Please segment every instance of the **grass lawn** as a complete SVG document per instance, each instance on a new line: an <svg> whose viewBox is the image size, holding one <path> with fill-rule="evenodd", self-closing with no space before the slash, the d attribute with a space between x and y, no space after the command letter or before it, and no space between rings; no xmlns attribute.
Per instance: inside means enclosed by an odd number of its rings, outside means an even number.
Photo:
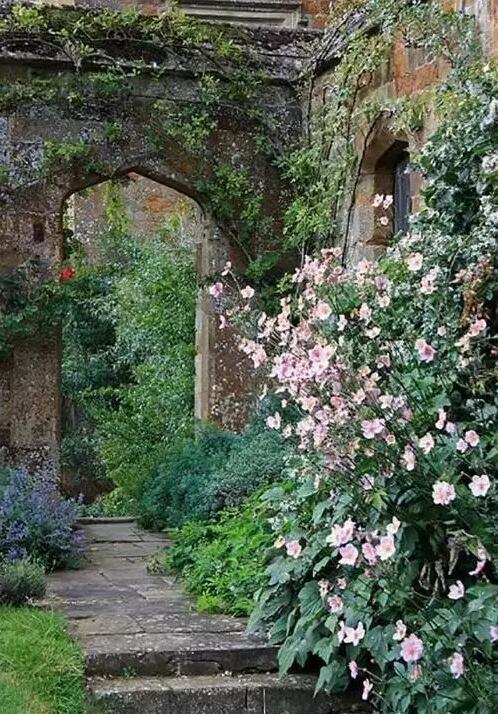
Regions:
<svg viewBox="0 0 498 714"><path fill-rule="evenodd" d="M84 706L83 664L79 646L68 637L65 630L64 620L59 616L48 612L34 609L0 607L0 713L5 714L83 714Z"/></svg>

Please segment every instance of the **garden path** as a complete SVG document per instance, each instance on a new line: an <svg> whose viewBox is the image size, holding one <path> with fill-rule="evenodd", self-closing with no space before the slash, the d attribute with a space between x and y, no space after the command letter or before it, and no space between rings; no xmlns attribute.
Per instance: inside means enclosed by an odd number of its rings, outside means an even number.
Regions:
<svg viewBox="0 0 498 714"><path fill-rule="evenodd" d="M48 593L51 603L67 616L72 633L81 641L85 655L89 689L105 711L123 714L255 714L323 714L352 711L343 700L337 709L330 698L322 696L313 699L314 678L302 674L281 680L273 673L276 668L275 648L246 635L244 621L230 617L198 614L175 578L147 573L146 559L169 542L163 534L144 532L132 522L113 521L85 525L87 544L83 567L78 570L57 572L50 576Z"/></svg>

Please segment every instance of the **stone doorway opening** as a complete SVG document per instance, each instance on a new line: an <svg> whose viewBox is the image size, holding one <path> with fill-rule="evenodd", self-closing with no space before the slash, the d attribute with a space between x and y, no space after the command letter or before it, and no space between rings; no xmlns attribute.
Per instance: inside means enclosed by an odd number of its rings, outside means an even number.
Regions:
<svg viewBox="0 0 498 714"><path fill-rule="evenodd" d="M202 290L199 270L207 224L205 214L197 202L174 189L146 177L134 170L115 178L93 185L67 196L62 208L63 262L59 276L65 304L61 329L60 392L61 472L63 490L70 496L82 495L87 504L114 487L111 476L117 475L121 483L144 465L144 456L160 449L167 450L170 443L192 434L195 413L202 413L202 405L196 403L202 396L202 346L197 344L198 330L202 331Z"/></svg>

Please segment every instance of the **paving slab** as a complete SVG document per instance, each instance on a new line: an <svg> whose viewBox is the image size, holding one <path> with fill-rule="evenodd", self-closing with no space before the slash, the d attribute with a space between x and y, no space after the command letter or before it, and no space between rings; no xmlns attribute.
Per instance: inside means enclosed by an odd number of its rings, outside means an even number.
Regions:
<svg viewBox="0 0 498 714"><path fill-rule="evenodd" d="M265 643L255 640L245 634L245 623L240 619L224 616L206 616L196 612L191 601L173 577L149 574L146 567L147 556L172 542L162 535L145 533L134 522L83 524L87 544L82 569L57 573L49 577L48 600L69 618L70 629L82 642L89 675L117 676L131 671L138 675L169 676L218 674L226 671L237 672L273 671L276 667L276 650Z"/></svg>

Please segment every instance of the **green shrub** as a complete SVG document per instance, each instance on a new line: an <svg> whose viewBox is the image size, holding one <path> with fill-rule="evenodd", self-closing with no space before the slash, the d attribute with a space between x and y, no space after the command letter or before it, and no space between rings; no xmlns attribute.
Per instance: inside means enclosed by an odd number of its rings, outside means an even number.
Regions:
<svg viewBox="0 0 498 714"><path fill-rule="evenodd" d="M278 433L264 430L260 419L256 419L242 434L229 433L212 426L202 427L195 441L188 441L179 446L157 470L155 476L145 485L140 502L143 523L148 526L165 527L178 527L191 520L208 519L227 506L236 506L248 495L264 485L272 483L280 478L290 446Z"/></svg>
<svg viewBox="0 0 498 714"><path fill-rule="evenodd" d="M44 597L46 586L44 567L38 563L26 559L13 562L7 562L0 565L0 603L14 605L21 605L31 599Z"/></svg>
<svg viewBox="0 0 498 714"><path fill-rule="evenodd" d="M200 611L245 615L249 614L254 605L254 594L265 584L265 555L272 542L271 530L267 521L267 512L257 493L245 501L243 507L227 509L220 514L217 520L207 523L189 522L175 534L175 543L166 553L164 562L167 570L180 574L184 577L187 590L197 596L197 606Z"/></svg>
<svg viewBox="0 0 498 714"><path fill-rule="evenodd" d="M125 493L120 487L116 487L113 491L98 497L92 504L82 506L79 514L83 517L127 517L134 516L136 512L136 501Z"/></svg>

